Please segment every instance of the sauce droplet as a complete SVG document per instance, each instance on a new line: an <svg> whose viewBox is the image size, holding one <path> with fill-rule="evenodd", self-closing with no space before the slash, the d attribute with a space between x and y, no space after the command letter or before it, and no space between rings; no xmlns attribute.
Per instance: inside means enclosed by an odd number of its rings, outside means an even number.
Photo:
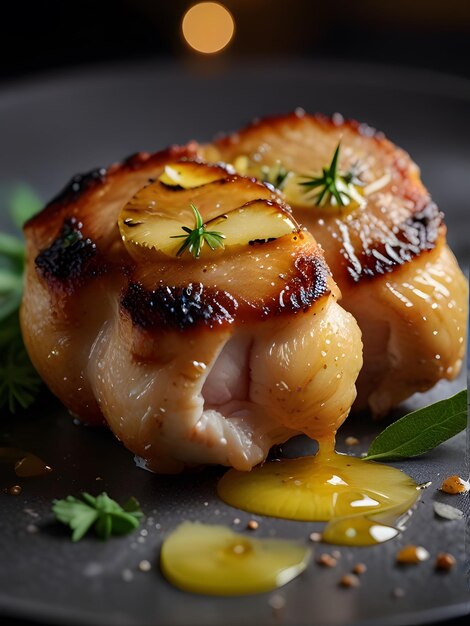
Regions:
<svg viewBox="0 0 470 626"><path fill-rule="evenodd" d="M20 449L11 447L0 447L0 462L8 462L13 463L16 476L25 478L45 475L52 472L52 468L36 455Z"/></svg>

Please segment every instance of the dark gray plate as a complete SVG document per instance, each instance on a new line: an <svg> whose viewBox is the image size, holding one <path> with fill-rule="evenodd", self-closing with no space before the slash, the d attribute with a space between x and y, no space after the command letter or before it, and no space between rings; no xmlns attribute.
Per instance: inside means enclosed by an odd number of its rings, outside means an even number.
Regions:
<svg viewBox="0 0 470 626"><path fill-rule="evenodd" d="M229 524L239 516L242 530L250 516L222 504L215 495L215 484L222 471L217 467L181 477L159 477L135 468L132 456L107 433L73 425L64 410L48 397L29 415L13 419L3 415L0 424L0 445L14 445L37 453L55 468L48 477L22 480L23 492L19 498L0 494L0 614L62 624L190 625L297 624L356 626L360 624L423 624L466 614L469 610L465 558L465 523L436 520L430 503L438 498L468 511L468 497L451 497L436 491L443 477L450 474L467 475L465 435L458 436L423 458L398 465L419 482L432 480L401 538L378 547L358 549L341 548L341 558L336 569L322 569L313 562L304 575L275 593L286 599L282 615L272 613L268 594L239 598L213 598L182 593L168 585L159 574L157 560L162 538L183 519ZM182 67L148 64L77 73L70 77L48 78L6 88L0 95L1 146L0 182L29 181L46 199L57 191L74 173L114 161L134 151L159 149L169 143L208 139L220 129L231 130L256 115L286 111L298 106L327 113L338 111L379 127L410 152L422 167L424 180L447 215L450 241L463 263L468 257L470 177L468 142L470 135L470 87L461 79L345 64L305 64L297 62L259 67ZM119 500L135 494L147 515L144 532L102 543L90 537L73 546L66 529L53 524L50 509L52 499L84 490L94 493L105 490ZM433 560L404 570L395 566L394 557L399 547L409 542L424 545L434 557L438 551L451 551L459 563L449 575L437 575L433 569ZM321 525L262 518L258 535L304 538ZM339 449L345 451L344 439L348 434L361 435L360 453L382 427L362 416L349 419L339 435ZM340 590L336 581L360 559L369 567L358 589ZM433 392L413 398L406 407L417 406L464 388L464 375L457 382L440 384ZM309 442L296 440L286 447L290 454L309 451ZM18 482L3 466L0 488ZM139 572L138 562L148 558L155 567L148 573ZM399 586L406 594L397 600L392 593ZM317 555L326 548L315 545Z"/></svg>

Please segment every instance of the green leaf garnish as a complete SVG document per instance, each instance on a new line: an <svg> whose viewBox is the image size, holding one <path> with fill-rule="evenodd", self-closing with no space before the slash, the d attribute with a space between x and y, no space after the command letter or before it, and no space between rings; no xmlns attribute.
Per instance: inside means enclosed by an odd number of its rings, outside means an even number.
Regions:
<svg viewBox="0 0 470 626"><path fill-rule="evenodd" d="M195 227L192 229L183 225L182 230L188 234L171 236L171 238L183 238L184 241L175 255L180 256L187 250L196 258L199 258L202 248L205 242L213 250L219 247L224 249L223 239L226 237L222 233L214 231L207 231L201 215L195 205L191 203L190 205L195 217Z"/></svg>
<svg viewBox="0 0 470 626"><path fill-rule="evenodd" d="M23 277L25 258L24 242L17 236L0 232L0 409L4 408L13 413L20 408L25 409L33 403L41 387L41 381L29 359L22 338L19 320L19 310L23 289ZM22 185L17 187L10 193L8 206L11 220L19 227L40 208L41 202L29 187Z"/></svg>
<svg viewBox="0 0 470 626"><path fill-rule="evenodd" d="M104 492L95 497L87 493L81 493L82 500L69 495L64 499L54 501L52 509L58 521L67 525L73 530L72 541L77 543L93 527L95 534L101 539L106 540L112 535L122 535L130 533L138 528L143 515L138 502L135 498L130 498L122 507Z"/></svg>
<svg viewBox="0 0 470 626"><path fill-rule="evenodd" d="M309 193L315 191L313 198L315 205L320 207L329 206L343 207L347 206L354 201L361 204L363 200L357 188L363 185L358 176L358 171L356 166L344 174L338 171L338 164L340 149L340 141L336 148L329 166L322 168L322 175L313 177L305 175L306 181L299 184L305 188L305 193Z"/></svg>
<svg viewBox="0 0 470 626"><path fill-rule="evenodd" d="M465 429L467 425L467 390L463 390L453 396L407 414L389 426L377 436L370 446L365 460L398 460L420 455L432 449Z"/></svg>

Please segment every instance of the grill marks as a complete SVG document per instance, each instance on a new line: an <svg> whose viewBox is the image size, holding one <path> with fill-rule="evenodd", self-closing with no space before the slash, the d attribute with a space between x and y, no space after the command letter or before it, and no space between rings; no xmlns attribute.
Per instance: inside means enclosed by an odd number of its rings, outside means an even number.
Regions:
<svg viewBox="0 0 470 626"><path fill-rule="evenodd" d="M121 299L121 310L131 318L133 324L144 330L171 329L184 330L191 327L203 327L212 328L220 326L259 320L273 316L306 312L321 298L330 294L328 283L329 271L323 258L318 255L299 256L294 263L294 273L286 281L283 289L267 295L265 299L253 301L232 294L226 290L205 286L201 283L190 283L185 286L160 286L154 290L148 290L139 282L131 282L124 292Z"/></svg>
<svg viewBox="0 0 470 626"><path fill-rule="evenodd" d="M205 325L210 328L224 324L230 324L234 321L236 312L239 306L237 300L228 292L204 287L202 283L195 284L191 283L184 287L161 286L154 290L147 290L139 283L130 283L121 300L121 306L131 317L133 324L145 330L154 330L161 328L185 330L190 327L198 325Z"/></svg>
<svg viewBox="0 0 470 626"><path fill-rule="evenodd" d="M352 245L347 225L343 223L338 223L338 229L341 234L343 245L341 251L346 263L346 269L351 279L356 283L365 278L372 278L392 272L400 266L412 260L424 252L432 250L435 246L442 229L442 214L435 203L431 201L422 202L423 208L414 213L396 228L396 233L391 230L386 231L384 241L376 241L373 247L357 238L359 243Z"/></svg>

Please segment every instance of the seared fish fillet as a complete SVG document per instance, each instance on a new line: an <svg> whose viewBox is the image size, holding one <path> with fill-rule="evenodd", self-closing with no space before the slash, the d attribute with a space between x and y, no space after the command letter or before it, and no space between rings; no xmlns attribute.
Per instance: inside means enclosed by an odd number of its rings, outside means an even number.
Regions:
<svg viewBox="0 0 470 626"><path fill-rule="evenodd" d="M363 360L360 332L354 318L337 304L340 293L329 272L321 250L310 233L300 229L278 193L264 185L221 167L192 162L198 148L192 144L151 155L140 154L118 165L74 179L69 187L26 225L27 255L26 283L21 315L23 334L31 359L46 383L72 413L87 423L107 423L116 436L154 472L177 472L190 464L217 463L247 471L265 458L271 446L303 431L314 438L332 435L346 417L356 395L355 382ZM195 208L200 212L208 231L219 232L224 247L205 244L198 259L187 249L181 252L182 236L194 227Z"/></svg>
<svg viewBox="0 0 470 626"><path fill-rule="evenodd" d="M468 296L468 284L446 242L446 230L442 214L421 182L418 167L407 154L370 127L336 116L329 118L300 111L289 115L263 119L206 147L202 152L207 158L232 163L241 173L270 181L281 186L297 220L309 230L324 249L326 259L343 296L342 305L354 315L362 331L364 347L364 365L358 380L357 410L369 406L375 415L382 415L415 392L428 390L440 379L452 379L459 373L464 353ZM350 206L315 205L318 188L311 189L302 184L321 173L330 163L339 141L338 173L355 172L359 184Z"/></svg>

